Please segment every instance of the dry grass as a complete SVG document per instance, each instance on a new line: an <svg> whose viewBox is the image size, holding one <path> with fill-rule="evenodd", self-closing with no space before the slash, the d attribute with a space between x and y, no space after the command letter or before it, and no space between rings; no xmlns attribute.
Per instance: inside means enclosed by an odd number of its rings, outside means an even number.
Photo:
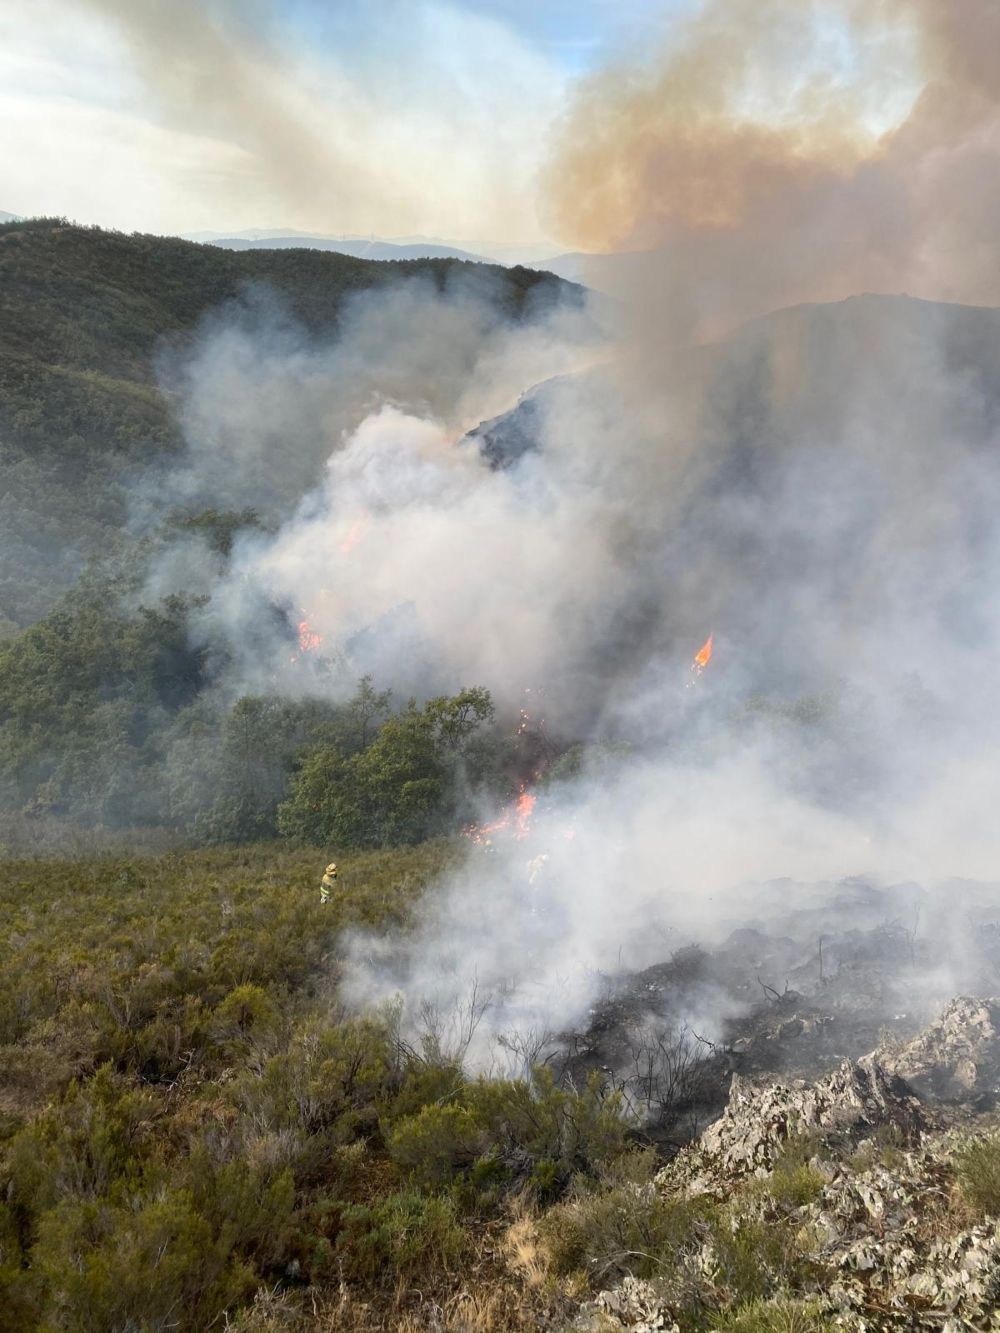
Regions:
<svg viewBox="0 0 1000 1333"><path fill-rule="evenodd" d="M293 1333L411 1333L529 1333L548 1322L554 1312L554 1302L538 1300L536 1295L502 1278L494 1278L482 1284L468 1283L451 1293L431 1295L414 1289L400 1289L388 1301L376 1302L345 1288L332 1301L328 1298L300 1311L292 1325L262 1311L262 1322L245 1322L233 1328L241 1333L277 1333L280 1329Z"/></svg>
<svg viewBox="0 0 1000 1333"><path fill-rule="evenodd" d="M508 1264L529 1290L540 1291L549 1282L549 1264L540 1239L537 1223L533 1217L525 1214L517 1218L510 1227L504 1239L504 1251Z"/></svg>
<svg viewBox="0 0 1000 1333"><path fill-rule="evenodd" d="M572 1315L577 1305L550 1277L533 1215L518 1208L510 1224L484 1226L477 1230L475 1252L449 1291L403 1284L384 1294L358 1288L341 1280L339 1287L296 1292L261 1288L251 1307L230 1318L225 1325L225 1333L528 1333L541 1327L561 1327Z"/></svg>

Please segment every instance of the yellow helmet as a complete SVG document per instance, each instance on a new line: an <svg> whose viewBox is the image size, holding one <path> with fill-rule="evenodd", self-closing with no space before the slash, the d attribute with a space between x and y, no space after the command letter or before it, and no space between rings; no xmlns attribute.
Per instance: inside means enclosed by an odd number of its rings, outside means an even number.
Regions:
<svg viewBox="0 0 1000 1333"><path fill-rule="evenodd" d="M337 867L336 863L331 863L326 867L325 874L332 877L337 875Z"/></svg>

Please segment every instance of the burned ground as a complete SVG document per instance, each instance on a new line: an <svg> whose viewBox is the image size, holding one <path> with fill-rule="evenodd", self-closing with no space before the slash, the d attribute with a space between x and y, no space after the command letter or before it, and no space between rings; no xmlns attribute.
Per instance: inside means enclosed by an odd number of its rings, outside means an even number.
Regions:
<svg viewBox="0 0 1000 1333"><path fill-rule="evenodd" d="M733 1077L815 1080L877 1048L903 1049L956 993L991 994L1000 991L997 944L1000 927L990 918L989 896L966 885L964 909L953 918L949 936L943 936L935 918L934 897L910 885L886 890L853 880L826 892L825 904L808 903L781 921L779 934L768 922L736 928L715 944L682 946L666 961L637 972L603 977L602 993L582 1031L563 1034L565 1069L578 1082L597 1069L620 1083L632 1104L647 1111L644 1133L664 1151L674 1150L722 1113ZM976 1087L977 1109L991 1109L1000 1086Z"/></svg>

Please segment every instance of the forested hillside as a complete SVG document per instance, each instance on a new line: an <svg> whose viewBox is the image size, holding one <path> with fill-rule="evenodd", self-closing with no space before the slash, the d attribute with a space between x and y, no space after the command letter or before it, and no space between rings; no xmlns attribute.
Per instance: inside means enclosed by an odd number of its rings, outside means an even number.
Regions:
<svg viewBox="0 0 1000 1333"><path fill-rule="evenodd" d="M469 293L487 328L505 326L575 293L557 279L523 269L506 270L448 260L382 263L308 250L233 251L173 239L114 233L45 220L0 226L0 814L9 819L58 819L76 827L157 828L213 842L273 836L282 828L293 835L365 845L417 840L470 818L472 790L485 787L498 799L517 788L507 735L493 728L474 754L441 716L380 693L373 682L341 679L332 691L315 677L335 668L319 659L251 696L223 685L230 649L211 626L213 580L223 578L237 534L260 529L262 520L253 510L201 509L157 488L171 467L184 468L181 411L162 372L164 357L182 359L209 315L219 322L261 303L306 345L333 346L344 305L360 294L418 284L422 301L406 334L418 343L428 292ZM307 444L292 425L260 464L264 500L293 506L332 446L323 438ZM297 656L297 609L261 603L256 613L280 646L284 663ZM157 591L154 571L184 551L198 573L199 587ZM493 719L489 696L473 690L470 731ZM303 793L337 778L337 797L325 794L307 810ZM330 391L343 402L351 385Z"/></svg>
<svg viewBox="0 0 1000 1333"><path fill-rule="evenodd" d="M256 288L277 295L290 316L312 334L332 333L347 297L418 277L441 288L459 274L475 276L500 317L518 318L528 301L571 290L556 278L522 268L502 269L450 260L375 262L314 250L235 251L163 237L121 234L48 219L0 224L0 635L37 619L74 580L86 558L114 543L127 519L127 490L159 456L180 449L183 437L155 373L158 354L183 345L206 314Z"/></svg>

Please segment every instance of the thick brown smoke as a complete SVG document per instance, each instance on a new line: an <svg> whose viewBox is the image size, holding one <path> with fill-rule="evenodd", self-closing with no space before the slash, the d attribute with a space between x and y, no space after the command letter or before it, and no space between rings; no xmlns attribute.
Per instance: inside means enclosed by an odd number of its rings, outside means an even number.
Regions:
<svg viewBox="0 0 1000 1333"><path fill-rule="evenodd" d="M1000 10L993 0L755 0L710 0L647 65L607 69L586 84L558 134L544 188L551 224L569 243L583 250L644 252L601 268L601 282L638 298L679 336L716 330L764 310L805 300L837 299L867 289L978 303L1000 301L1000 276L992 252L1000 211Z"/></svg>

